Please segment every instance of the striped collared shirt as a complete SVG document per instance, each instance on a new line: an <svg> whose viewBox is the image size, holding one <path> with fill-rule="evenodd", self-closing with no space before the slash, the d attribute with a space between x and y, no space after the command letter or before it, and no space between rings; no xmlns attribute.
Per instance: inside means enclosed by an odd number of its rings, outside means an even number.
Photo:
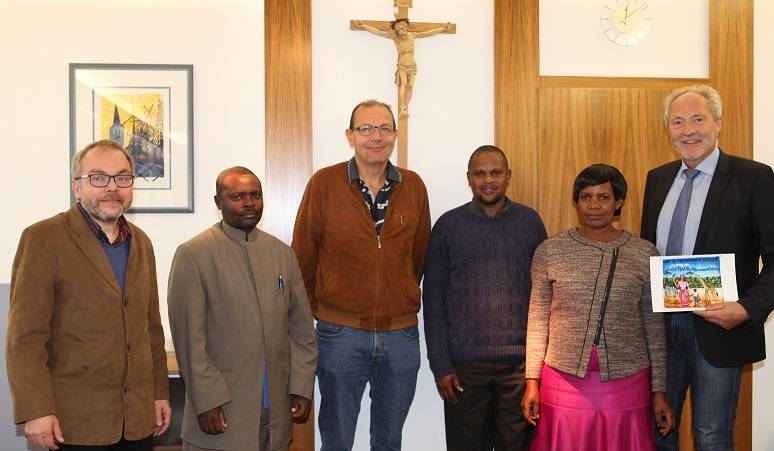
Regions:
<svg viewBox="0 0 774 451"><path fill-rule="evenodd" d="M347 169L350 182L357 181L364 197L365 205L370 212L377 235L381 232L390 198L391 186L391 182L402 182L402 176L397 168L391 162L387 161L387 174L384 185L379 191L375 197L364 181L360 178L354 157L348 161Z"/></svg>
<svg viewBox="0 0 774 451"><path fill-rule="evenodd" d="M113 247L118 247L125 241L131 239L131 233L124 215L121 215L118 220L118 234L115 241L111 243L107 236L98 224L94 220L89 213L85 210L80 202L78 202L79 209L92 230L100 241Z"/></svg>

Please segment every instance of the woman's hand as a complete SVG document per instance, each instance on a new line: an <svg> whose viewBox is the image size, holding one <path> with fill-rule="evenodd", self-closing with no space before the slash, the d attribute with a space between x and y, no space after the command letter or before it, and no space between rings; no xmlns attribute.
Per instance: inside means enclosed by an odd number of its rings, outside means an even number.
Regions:
<svg viewBox="0 0 774 451"><path fill-rule="evenodd" d="M665 392L652 392L652 406L654 418L660 434L664 438L668 433L674 429L675 423L674 413L667 400Z"/></svg>
<svg viewBox="0 0 774 451"><path fill-rule="evenodd" d="M538 380L534 379L527 379L526 384L525 391L520 404L521 406L523 415L527 422L533 426L537 426L540 416L540 396Z"/></svg>

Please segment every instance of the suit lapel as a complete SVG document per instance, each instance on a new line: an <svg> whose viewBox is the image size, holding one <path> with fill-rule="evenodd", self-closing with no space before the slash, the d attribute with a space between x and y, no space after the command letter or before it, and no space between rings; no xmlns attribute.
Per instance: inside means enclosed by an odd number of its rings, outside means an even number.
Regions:
<svg viewBox="0 0 774 451"><path fill-rule="evenodd" d="M699 252L703 247L703 239L713 218L716 213L718 204L730 180L730 159L726 154L721 151L719 155L718 161L715 172L713 176L703 208L696 240L694 248L694 253Z"/></svg>
<svg viewBox="0 0 774 451"><path fill-rule="evenodd" d="M137 240L133 239L138 235L135 228L132 223L128 223L132 238L129 244L129 254L128 258L124 284L124 287L137 286L137 279L142 272L138 267L140 263L140 259L138 258L139 246L137 246Z"/></svg>
<svg viewBox="0 0 774 451"><path fill-rule="evenodd" d="M75 204L67 213L68 226L74 237L76 244L90 261L97 271L112 288L119 294L121 294L121 290L106 254L99 242L80 211L79 207Z"/></svg>
<svg viewBox="0 0 774 451"><path fill-rule="evenodd" d="M649 214L651 219L649 223L648 237L651 237L654 243L656 239L658 220L659 216L664 203L674 181L681 166L681 159L666 165L663 169L654 175L653 186L653 195L651 204L647 207L650 209Z"/></svg>

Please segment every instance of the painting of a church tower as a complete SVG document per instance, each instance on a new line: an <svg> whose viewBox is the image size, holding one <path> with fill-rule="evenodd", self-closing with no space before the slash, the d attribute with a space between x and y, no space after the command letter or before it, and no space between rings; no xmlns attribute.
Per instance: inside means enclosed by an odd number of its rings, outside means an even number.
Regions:
<svg viewBox="0 0 774 451"><path fill-rule="evenodd" d="M109 139L125 147L128 152L133 156L136 162L135 175L146 179L153 180L164 177L167 170L164 152L165 128L164 120L165 116L163 96L159 94L137 94L103 93L100 98L101 130L100 137Z"/></svg>
<svg viewBox="0 0 774 451"><path fill-rule="evenodd" d="M71 63L70 68L70 101L71 156L91 142L99 140L110 140L121 145L132 157L135 162L133 191L135 196L131 211L146 213L193 212L193 65L113 64Z"/></svg>

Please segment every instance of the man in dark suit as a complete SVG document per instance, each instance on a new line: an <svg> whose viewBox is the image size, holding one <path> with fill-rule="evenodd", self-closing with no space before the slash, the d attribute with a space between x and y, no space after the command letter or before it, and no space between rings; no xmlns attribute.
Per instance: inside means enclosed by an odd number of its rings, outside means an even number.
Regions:
<svg viewBox="0 0 774 451"><path fill-rule="evenodd" d="M693 86L674 90L665 100L664 120L668 135L681 159L651 170L647 177L643 206L641 232L643 237L655 243L661 255L735 254L736 272L739 301L712 305L693 313L672 313L665 315L668 355L668 398L679 420L688 385L692 387L694 441L697 450L733 450L733 427L737 405L742 366L765 358L764 322L774 306L774 207L770 199L774 188L774 174L769 166L722 152L718 147L718 136L722 126L722 104L719 94L710 86ZM676 432L664 438L655 433L658 449L678 450L679 440ZM763 268L758 267L762 256Z"/></svg>

